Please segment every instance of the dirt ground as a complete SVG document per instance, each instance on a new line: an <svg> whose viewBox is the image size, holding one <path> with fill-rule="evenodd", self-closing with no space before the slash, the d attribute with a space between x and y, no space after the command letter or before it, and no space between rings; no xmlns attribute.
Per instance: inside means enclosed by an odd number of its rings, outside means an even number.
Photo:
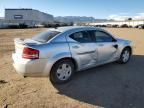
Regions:
<svg viewBox="0 0 144 108"><path fill-rule="evenodd" d="M98 108L144 108L144 30L132 29L111 28L107 28L107 30L121 38L132 40L134 43L134 54L128 64L122 65L116 63L112 63L101 66L95 68L80 72L76 73L74 77L71 81L66 84L62 85L52 85L48 78L24 78L16 73L12 65L11 53L12 53L14 47L13 44L13 38L19 37L23 38L30 37L46 29L40 29L16 29L18 30L13 29L9 30L10 29L0 29L0 108L42 108L57 108L55 107L62 108Z"/></svg>

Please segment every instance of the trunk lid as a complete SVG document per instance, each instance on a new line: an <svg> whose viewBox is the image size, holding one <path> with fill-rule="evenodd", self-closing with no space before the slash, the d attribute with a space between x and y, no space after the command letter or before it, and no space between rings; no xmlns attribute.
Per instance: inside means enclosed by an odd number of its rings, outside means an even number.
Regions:
<svg viewBox="0 0 144 108"><path fill-rule="evenodd" d="M24 47L30 47L32 45L38 45L42 43L35 41L31 39L27 39L23 40L25 39L15 38L17 39L14 39L15 50L15 54L20 57L22 57Z"/></svg>

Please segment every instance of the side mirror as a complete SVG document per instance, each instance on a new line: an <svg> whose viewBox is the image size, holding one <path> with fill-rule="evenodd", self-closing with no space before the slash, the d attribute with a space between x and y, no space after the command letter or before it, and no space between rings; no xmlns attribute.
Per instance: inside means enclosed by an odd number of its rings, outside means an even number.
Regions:
<svg viewBox="0 0 144 108"><path fill-rule="evenodd" d="M113 39L112 42L117 42L117 40L115 39Z"/></svg>

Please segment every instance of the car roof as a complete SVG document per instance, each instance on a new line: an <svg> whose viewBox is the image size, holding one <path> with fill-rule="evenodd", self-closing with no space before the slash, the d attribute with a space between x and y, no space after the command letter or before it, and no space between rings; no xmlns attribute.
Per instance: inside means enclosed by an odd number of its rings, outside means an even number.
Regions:
<svg viewBox="0 0 144 108"><path fill-rule="evenodd" d="M103 30L103 29L95 27L85 26L69 26L65 27L61 27L50 29L51 30L55 31L64 32L74 30L78 30L76 29L82 30L80 29L84 30L83 29L87 30L88 28L88 30L92 29L99 30Z"/></svg>

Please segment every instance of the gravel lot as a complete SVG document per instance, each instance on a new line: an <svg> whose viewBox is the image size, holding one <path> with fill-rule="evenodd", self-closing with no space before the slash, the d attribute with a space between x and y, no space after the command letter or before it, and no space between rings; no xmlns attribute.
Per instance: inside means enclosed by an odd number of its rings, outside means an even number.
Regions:
<svg viewBox="0 0 144 108"><path fill-rule="evenodd" d="M140 30L131 28L130 29L124 28L107 28L107 30L121 38L132 40L134 43L134 54L132 58L128 64L122 65L116 63L112 63L101 66L95 68L80 72L76 73L73 79L69 83L62 85L52 85L48 78L24 78L16 73L12 66L11 54L14 48L13 45L13 38L19 37L23 38L32 36L40 32L46 30L41 28L39 29L1 29L0 32L0 108L42 108L49 108L47 107L54 108L56 107L61 108L102 108L144 108L144 30Z"/></svg>

